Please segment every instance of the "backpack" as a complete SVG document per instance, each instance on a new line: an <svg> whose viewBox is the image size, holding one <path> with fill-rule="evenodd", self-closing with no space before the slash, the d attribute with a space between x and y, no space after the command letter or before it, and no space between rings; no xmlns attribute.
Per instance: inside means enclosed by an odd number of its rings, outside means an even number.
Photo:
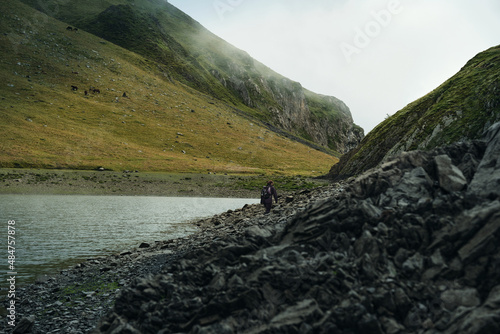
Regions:
<svg viewBox="0 0 500 334"><path fill-rule="evenodd" d="M269 186L264 186L261 191L261 199L268 199L271 195L271 191Z"/></svg>

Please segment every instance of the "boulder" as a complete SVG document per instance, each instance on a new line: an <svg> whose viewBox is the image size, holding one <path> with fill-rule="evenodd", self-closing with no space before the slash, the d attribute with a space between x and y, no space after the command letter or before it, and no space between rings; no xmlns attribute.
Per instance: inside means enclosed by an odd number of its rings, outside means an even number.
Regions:
<svg viewBox="0 0 500 334"><path fill-rule="evenodd" d="M23 317L19 322L14 328L12 332L14 334L20 334L31 333L31 331L35 323L35 318L34 316L31 316L27 317Z"/></svg>
<svg viewBox="0 0 500 334"><path fill-rule="evenodd" d="M434 158L438 175L439 184L441 188L448 192L460 191L467 185L467 181L465 177L459 168L453 165L450 157L446 155L439 155Z"/></svg>
<svg viewBox="0 0 500 334"><path fill-rule="evenodd" d="M482 196L500 196L500 123L496 123L485 132L485 140L487 144L487 149L481 161L470 185L470 193Z"/></svg>

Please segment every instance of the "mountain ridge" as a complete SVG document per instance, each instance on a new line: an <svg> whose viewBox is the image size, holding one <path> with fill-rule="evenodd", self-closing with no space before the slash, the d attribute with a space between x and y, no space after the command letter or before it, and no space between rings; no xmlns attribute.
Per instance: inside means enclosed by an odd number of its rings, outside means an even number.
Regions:
<svg viewBox="0 0 500 334"><path fill-rule="evenodd" d="M245 52L231 45L207 30L200 24L174 6L163 1L87 1L85 10L80 7L76 11L70 2L60 2L56 12L52 13L33 0L22 1L61 20L160 63L164 72L170 79L179 81L216 98L225 101L265 122L269 123L296 136L342 154L353 148L364 135L363 130L354 124L349 110L347 115L342 109L346 107L339 99L332 100L319 95L306 94L301 85L271 70L251 57ZM328 117L309 108L309 104L317 104L318 100L328 111Z"/></svg>
<svg viewBox="0 0 500 334"><path fill-rule="evenodd" d="M478 54L470 60L453 76L431 92L408 105L376 126L361 142L356 148L341 157L340 162L332 167L327 177L338 180L357 175L372 168L404 151L419 150L429 150L443 145L447 145L458 141L479 139L491 125L500 120L500 46L494 46Z"/></svg>
<svg viewBox="0 0 500 334"><path fill-rule="evenodd" d="M0 87L0 119L0 129L5 135L0 141L0 167L17 167L75 169L95 169L99 167L116 170L196 172L269 173L314 175L327 168L338 160L327 150L302 139L302 143L290 140L292 135L283 130L276 132L248 112L168 77L161 64L111 43L46 15L16 0L2 5L0 25L0 75L6 80Z"/></svg>

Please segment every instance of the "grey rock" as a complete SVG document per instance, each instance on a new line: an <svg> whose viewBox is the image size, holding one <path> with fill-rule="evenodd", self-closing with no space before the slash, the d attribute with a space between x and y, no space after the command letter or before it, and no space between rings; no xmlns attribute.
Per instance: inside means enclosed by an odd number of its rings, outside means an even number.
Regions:
<svg viewBox="0 0 500 334"><path fill-rule="evenodd" d="M500 233L500 201L495 201L485 206L479 206L483 211L477 212L477 216L475 216L469 224L473 226L478 225L482 223L485 224L470 240L462 247L457 251L463 263L469 263L475 260L482 255L495 252L498 244L498 239L497 237ZM482 218L481 223L477 221L477 217Z"/></svg>
<svg viewBox="0 0 500 334"><path fill-rule="evenodd" d="M35 316L31 316L22 318L19 322L14 328L12 332L14 334L21 334L30 333L35 323Z"/></svg>
<svg viewBox="0 0 500 334"><path fill-rule="evenodd" d="M357 256L361 256L365 254L368 254L375 259L378 259L380 252L377 243L377 239L373 237L373 235L368 231L364 231L360 238L357 239L354 245L354 251Z"/></svg>
<svg viewBox="0 0 500 334"><path fill-rule="evenodd" d="M310 299L301 301L295 305L289 307L271 319L271 327L281 327L285 325L294 325L302 323L310 318L318 317L322 317L323 313L319 307L315 300Z"/></svg>
<svg viewBox="0 0 500 334"><path fill-rule="evenodd" d="M252 226L246 229L246 234L250 237L255 237L268 238L272 236L272 232L268 231L270 230L264 227L254 226Z"/></svg>
<svg viewBox="0 0 500 334"><path fill-rule="evenodd" d="M446 155L440 155L435 157L435 162L437 170L439 180L439 184L445 191L449 192L453 192L462 190L467 185L467 181L461 170L457 166L453 165L450 157Z"/></svg>
<svg viewBox="0 0 500 334"><path fill-rule="evenodd" d="M483 196L489 196L491 195L500 196L500 123L497 123L488 129L485 135L485 140L487 144L487 149L481 161L470 185L470 193Z"/></svg>
<svg viewBox="0 0 500 334"><path fill-rule="evenodd" d="M385 331L385 333L390 334L396 334L404 332L405 328L402 324L398 323L394 318L386 317L381 317L381 323Z"/></svg>
<svg viewBox="0 0 500 334"><path fill-rule="evenodd" d="M476 289L470 288L466 288L462 289L453 289L445 291L441 295L441 299L446 310L453 311L460 307L469 307L467 308L478 306L480 303L479 295Z"/></svg>
<svg viewBox="0 0 500 334"><path fill-rule="evenodd" d="M416 253L405 261L402 266L403 271L407 273L421 272L423 268L424 264L424 260L423 256L419 253Z"/></svg>

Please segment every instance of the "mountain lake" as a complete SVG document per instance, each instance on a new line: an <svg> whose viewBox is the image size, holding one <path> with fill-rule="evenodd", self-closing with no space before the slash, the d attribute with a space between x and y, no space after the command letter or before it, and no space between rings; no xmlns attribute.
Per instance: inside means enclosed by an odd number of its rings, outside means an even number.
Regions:
<svg viewBox="0 0 500 334"><path fill-rule="evenodd" d="M191 222L227 211L241 208L246 204L258 203L259 199L213 198L133 196L43 195L0 195L0 222L4 259L0 267L4 276L11 272L16 272L16 281L22 285L34 281L38 276L55 274L87 259L108 255L136 248L143 242L152 243L186 236L198 230ZM6 283L0 286L5 290ZM11 248L7 247L10 241Z"/></svg>

